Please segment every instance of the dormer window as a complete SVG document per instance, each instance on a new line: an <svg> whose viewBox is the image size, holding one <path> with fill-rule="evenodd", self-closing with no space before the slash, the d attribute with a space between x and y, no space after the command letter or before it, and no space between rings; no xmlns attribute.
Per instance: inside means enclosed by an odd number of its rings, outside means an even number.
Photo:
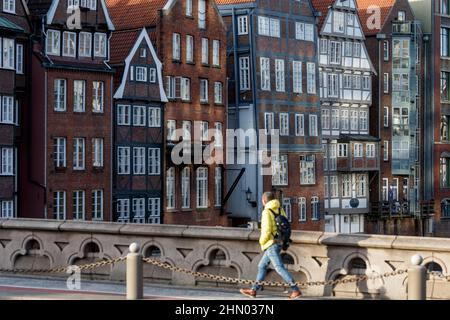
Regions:
<svg viewBox="0 0 450 320"><path fill-rule="evenodd" d="M334 31L340 33L344 33L345 30L344 25L344 19L345 15L343 12L335 11L333 12L334 22L333 20Z"/></svg>
<svg viewBox="0 0 450 320"><path fill-rule="evenodd" d="M406 15L405 11L399 11L398 14L398 21L402 21L401 22L405 21L406 17Z"/></svg>
<svg viewBox="0 0 450 320"><path fill-rule="evenodd" d="M140 57L142 58L146 58L147 54L147 52L145 48L141 48L140 51Z"/></svg>
<svg viewBox="0 0 450 320"><path fill-rule="evenodd" d="M147 68L145 67L138 67L140 66L136 67L136 81L145 82L147 81Z"/></svg>
<svg viewBox="0 0 450 320"><path fill-rule="evenodd" d="M63 35L63 56L71 57L75 57L76 53L76 33L70 32L64 32Z"/></svg>
<svg viewBox="0 0 450 320"><path fill-rule="evenodd" d="M47 30L46 49L46 53L52 55L60 55L60 48L61 44L60 39L60 32L55 30Z"/></svg>
<svg viewBox="0 0 450 320"><path fill-rule="evenodd" d="M11 13L15 14L15 0L3 0L3 11L7 13Z"/></svg>
<svg viewBox="0 0 450 320"><path fill-rule="evenodd" d="M91 51L92 35L89 33L84 32L80 32L79 37L79 56L82 57L90 57L91 55Z"/></svg>

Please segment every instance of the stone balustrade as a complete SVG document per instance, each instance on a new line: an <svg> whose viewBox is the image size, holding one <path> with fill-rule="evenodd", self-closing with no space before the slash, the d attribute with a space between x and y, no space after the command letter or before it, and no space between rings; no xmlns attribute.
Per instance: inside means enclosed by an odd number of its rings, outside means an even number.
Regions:
<svg viewBox="0 0 450 320"><path fill-rule="evenodd" d="M258 243L259 231L250 229L164 225L144 225L113 223L18 219L0 220L0 268L46 268L76 264L82 264L127 255L129 243L138 242L144 256L157 258L170 264L196 271L250 279L255 279L261 254ZM447 276L450 272L450 239L370 235L342 235L317 232L293 232L293 243L283 258L297 281L321 281L363 274L375 275L407 268L413 255L418 253L424 257L424 263L431 269L442 271ZM308 287L303 290L307 296L322 296L359 297L379 299L406 299L407 285L407 274L395 277L329 286ZM177 285L235 287L231 284L210 282L147 265L144 271L144 281ZM83 277L121 281L125 280L125 263L119 263L87 272ZM427 283L427 294L430 299L450 299L450 283L431 275ZM269 270L267 280L281 280L274 270Z"/></svg>

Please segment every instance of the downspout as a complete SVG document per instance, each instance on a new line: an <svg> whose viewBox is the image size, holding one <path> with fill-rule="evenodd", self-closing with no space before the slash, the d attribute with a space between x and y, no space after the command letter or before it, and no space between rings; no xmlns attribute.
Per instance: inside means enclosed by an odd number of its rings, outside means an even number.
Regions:
<svg viewBox="0 0 450 320"><path fill-rule="evenodd" d="M235 7L233 7L232 10L232 20L233 40L233 44L234 66L235 88L235 127L236 129L240 127L240 99L239 90L240 86L238 72L239 72L238 67L238 60L237 47L238 43L236 26Z"/></svg>

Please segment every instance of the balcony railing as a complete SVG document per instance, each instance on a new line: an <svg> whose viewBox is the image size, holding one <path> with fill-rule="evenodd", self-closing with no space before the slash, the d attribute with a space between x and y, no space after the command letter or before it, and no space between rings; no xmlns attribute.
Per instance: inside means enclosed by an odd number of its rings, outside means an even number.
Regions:
<svg viewBox="0 0 450 320"><path fill-rule="evenodd" d="M392 31L393 33L402 34L409 34L413 32L414 28L414 26L412 22L393 22L392 27Z"/></svg>
<svg viewBox="0 0 450 320"><path fill-rule="evenodd" d="M353 155L349 155L346 157L341 157L337 158L337 171L349 172L350 171L378 171L380 167L380 163L378 154L376 154L375 157L369 157L365 156L361 157L354 157Z"/></svg>
<svg viewBox="0 0 450 320"><path fill-rule="evenodd" d="M434 215L435 211L435 206L434 201L421 201L419 204L419 217L411 208L411 201L383 201L379 202L372 203L371 208L370 215L372 219L377 220L381 219L382 220L396 218L400 219L405 218L425 218Z"/></svg>

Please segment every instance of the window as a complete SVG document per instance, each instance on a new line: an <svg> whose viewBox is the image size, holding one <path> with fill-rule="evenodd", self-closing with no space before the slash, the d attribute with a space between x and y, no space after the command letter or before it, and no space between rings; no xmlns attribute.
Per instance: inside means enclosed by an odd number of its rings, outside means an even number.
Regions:
<svg viewBox="0 0 450 320"><path fill-rule="evenodd" d="M388 160L389 162L389 141L384 141L383 144L383 161L387 162Z"/></svg>
<svg viewBox="0 0 450 320"><path fill-rule="evenodd" d="M118 125L130 125L131 111L131 106L129 105L117 105L117 121Z"/></svg>
<svg viewBox="0 0 450 320"><path fill-rule="evenodd" d="M92 219L95 220L102 220L103 218L103 190L93 190L92 193Z"/></svg>
<svg viewBox="0 0 450 320"><path fill-rule="evenodd" d="M315 63L307 63L307 93L310 94L315 94L316 92L316 68Z"/></svg>
<svg viewBox="0 0 450 320"><path fill-rule="evenodd" d="M97 57L106 57L107 43L107 38L106 34L102 33L95 33L94 36L94 56Z"/></svg>
<svg viewBox="0 0 450 320"><path fill-rule="evenodd" d="M347 158L348 156L348 144L345 144L342 143L338 144L338 157L341 158Z"/></svg>
<svg viewBox="0 0 450 320"><path fill-rule="evenodd" d="M195 62L194 61L194 37L190 35L187 35L186 38L186 62L191 63Z"/></svg>
<svg viewBox="0 0 450 320"><path fill-rule="evenodd" d="M338 176L331 176L329 177L330 183L330 197L333 198L338 198L339 196L338 180Z"/></svg>
<svg viewBox="0 0 450 320"><path fill-rule="evenodd" d="M9 218L14 218L14 201L0 201L0 207L1 211L0 218L6 219Z"/></svg>
<svg viewBox="0 0 450 320"><path fill-rule="evenodd" d="M153 224L160 224L160 217L161 213L160 206L160 198L149 198L148 201L148 213L149 211L148 223Z"/></svg>
<svg viewBox="0 0 450 320"><path fill-rule="evenodd" d="M335 98L339 97L339 75L337 74L329 74L327 75L328 89L328 96L331 97L335 97Z"/></svg>
<svg viewBox="0 0 450 320"><path fill-rule="evenodd" d="M265 91L269 91L271 90L270 77L270 60L271 59L262 57L260 58L261 78L261 90Z"/></svg>
<svg viewBox="0 0 450 320"><path fill-rule="evenodd" d="M130 213L130 200L128 199L117 199L117 208L118 222L127 222L129 221Z"/></svg>
<svg viewBox="0 0 450 320"><path fill-rule="evenodd" d="M146 172L146 148L142 147L134 147L133 150L133 174L136 175L144 175Z"/></svg>
<svg viewBox="0 0 450 320"><path fill-rule="evenodd" d="M191 82L189 78L182 78L180 79L181 83L181 100L186 101L190 101L191 99Z"/></svg>
<svg viewBox="0 0 450 320"><path fill-rule="evenodd" d="M274 114L272 113L266 113L264 114L265 120L265 131L267 135L272 134L273 134L274 124Z"/></svg>
<svg viewBox="0 0 450 320"><path fill-rule="evenodd" d="M1 160L0 175L13 175L14 173L14 149L12 148L1 148Z"/></svg>
<svg viewBox="0 0 450 320"><path fill-rule="evenodd" d="M104 140L101 138L93 138L92 141L92 155L93 167L98 168L104 167L103 166L104 144Z"/></svg>
<svg viewBox="0 0 450 320"><path fill-rule="evenodd" d="M70 32L63 32L63 56L71 57L75 57L76 55L76 33Z"/></svg>
<svg viewBox="0 0 450 320"><path fill-rule="evenodd" d="M280 37L280 20L266 17L259 16L258 19L258 33L261 35L273 37Z"/></svg>
<svg viewBox="0 0 450 320"><path fill-rule="evenodd" d="M73 192L73 198L72 196L73 202L73 219L76 220L84 220L85 218L85 191L81 190L77 190Z"/></svg>
<svg viewBox="0 0 450 320"><path fill-rule="evenodd" d="M367 195L367 176L364 174L357 174L356 177L356 196L359 197L366 197Z"/></svg>
<svg viewBox="0 0 450 320"><path fill-rule="evenodd" d="M148 174L151 175L160 175L161 161L160 149L158 148L149 148L148 151Z"/></svg>
<svg viewBox="0 0 450 320"><path fill-rule="evenodd" d="M181 173L181 184L182 204L182 209L189 209L190 207L190 188L191 190L190 181L190 168L188 167L184 167Z"/></svg>
<svg viewBox="0 0 450 320"><path fill-rule="evenodd" d="M450 50L449 45L449 28L447 28L441 27L441 57L449 57Z"/></svg>
<svg viewBox="0 0 450 320"><path fill-rule="evenodd" d="M351 116L350 123L350 127L351 131L358 131L359 127L358 122L358 111L356 110L351 110L350 113L350 118Z"/></svg>
<svg viewBox="0 0 450 320"><path fill-rule="evenodd" d="M383 40L383 55L384 61L389 61L389 41L385 40L384 42Z"/></svg>
<svg viewBox="0 0 450 320"><path fill-rule="evenodd" d="M339 130L340 121L339 120L339 109L334 109L332 110L331 121L331 129L334 130Z"/></svg>
<svg viewBox="0 0 450 320"><path fill-rule="evenodd" d="M145 198L134 198L132 203L133 219L133 223L144 223L145 221Z"/></svg>
<svg viewBox="0 0 450 320"><path fill-rule="evenodd" d="M55 30L47 30L46 47L46 53L50 55L60 55L60 48L61 44L60 39L60 32Z"/></svg>
<svg viewBox="0 0 450 320"><path fill-rule="evenodd" d="M183 140L188 141L192 140L191 139L191 128L192 126L190 121L183 121L182 124L183 136Z"/></svg>
<svg viewBox="0 0 450 320"><path fill-rule="evenodd" d="M156 83L157 79L156 70L155 68L150 68L149 71L149 79L150 83Z"/></svg>
<svg viewBox="0 0 450 320"><path fill-rule="evenodd" d="M203 103L208 103L208 80L206 79L200 79L200 102Z"/></svg>
<svg viewBox="0 0 450 320"><path fill-rule="evenodd" d="M405 21L406 17L406 15L405 11L399 11L398 14L398 21L402 21L401 22Z"/></svg>
<svg viewBox="0 0 450 320"><path fill-rule="evenodd" d="M66 192L64 191L57 191L53 192L53 218L57 220L65 220L66 218Z"/></svg>
<svg viewBox="0 0 450 320"><path fill-rule="evenodd" d="M222 104L223 102L223 87L221 82L215 82L214 89L215 97L215 101L213 101L217 104Z"/></svg>
<svg viewBox="0 0 450 320"><path fill-rule="evenodd" d="M389 73L384 73L383 83L384 87L384 93L388 94L389 92Z"/></svg>
<svg viewBox="0 0 450 320"><path fill-rule="evenodd" d="M3 11L9 13L15 13L15 0L3 0Z"/></svg>
<svg viewBox="0 0 450 320"><path fill-rule="evenodd" d="M357 158L362 158L363 156L363 144L359 143L355 143L354 146L354 157Z"/></svg>
<svg viewBox="0 0 450 320"><path fill-rule="evenodd" d="M441 99L443 101L449 101L450 99L450 89L449 85L450 83L450 72L441 71L440 85Z"/></svg>
<svg viewBox="0 0 450 320"><path fill-rule="evenodd" d="M289 114L287 113L281 113L279 114L280 130L280 135L283 136L288 136L289 134Z"/></svg>
<svg viewBox="0 0 450 320"><path fill-rule="evenodd" d="M295 29L295 33L296 31L295 37L297 40L314 41L314 27L312 24L308 24L297 22L296 21Z"/></svg>
<svg viewBox="0 0 450 320"><path fill-rule="evenodd" d="M329 130L330 128L330 110L326 109L322 109L321 115L321 119L322 129L325 130Z"/></svg>
<svg viewBox="0 0 450 320"><path fill-rule="evenodd" d="M311 200L312 216L312 220L320 220L320 207L319 198L317 197L312 197Z"/></svg>
<svg viewBox="0 0 450 320"><path fill-rule="evenodd" d="M14 98L11 96L3 96L0 100L0 123L10 124L14 124Z"/></svg>
<svg viewBox="0 0 450 320"><path fill-rule="evenodd" d="M133 125L136 126L145 126L146 124L146 107L144 106L133 106Z"/></svg>
<svg viewBox="0 0 450 320"><path fill-rule="evenodd" d="M219 206L218 207L222 205L222 171L221 167L216 167L215 170L215 206Z"/></svg>
<svg viewBox="0 0 450 320"><path fill-rule="evenodd" d="M303 136L305 135L304 120L304 115L302 114L296 114L295 117L295 132L296 136Z"/></svg>
<svg viewBox="0 0 450 320"><path fill-rule="evenodd" d="M371 78L367 76L363 76L362 79L362 89L365 90L370 90L371 84Z"/></svg>
<svg viewBox="0 0 450 320"><path fill-rule="evenodd" d="M298 199L299 213L299 221L302 222L306 222L307 218L306 211L306 198L302 198L304 197Z"/></svg>
<svg viewBox="0 0 450 320"><path fill-rule="evenodd" d="M309 118L309 135L312 137L317 137L318 135L318 126L317 115L310 115Z"/></svg>
<svg viewBox="0 0 450 320"><path fill-rule="evenodd" d="M146 48L140 48L140 55L139 53L140 58L146 58L147 56L147 52Z"/></svg>
<svg viewBox="0 0 450 320"><path fill-rule="evenodd" d="M176 33L173 33L172 46L172 59L175 60L179 61L181 58L181 51L180 38L180 34Z"/></svg>
<svg viewBox="0 0 450 320"><path fill-rule="evenodd" d="M300 156L300 184L303 185L311 185L315 184L315 156L313 155L306 155L304 156Z"/></svg>
<svg viewBox="0 0 450 320"><path fill-rule="evenodd" d="M351 198L352 194L352 178L351 174L343 174L342 177L342 197L345 198Z"/></svg>
<svg viewBox="0 0 450 320"><path fill-rule="evenodd" d="M200 135L201 141L209 141L209 125L207 121L201 121L200 124Z"/></svg>
<svg viewBox="0 0 450 320"><path fill-rule="evenodd" d="M289 221L292 221L292 210L291 199L289 198L283 198L282 205L283 203L283 209L285 212Z"/></svg>
<svg viewBox="0 0 450 320"><path fill-rule="evenodd" d="M84 112L85 110L85 81L81 80L74 80L74 107L74 112Z"/></svg>
<svg viewBox="0 0 450 320"><path fill-rule="evenodd" d="M56 137L58 138L54 138L54 145L53 156L54 164L56 168L61 168L66 167L66 138Z"/></svg>
<svg viewBox="0 0 450 320"><path fill-rule="evenodd" d="M450 188L450 158L440 158L440 184L441 188Z"/></svg>
<svg viewBox="0 0 450 320"><path fill-rule="evenodd" d="M82 57L90 57L91 55L91 51L92 35L89 33L84 32L80 32L79 37L79 56Z"/></svg>
<svg viewBox="0 0 450 320"><path fill-rule="evenodd" d="M359 113L360 118L359 121L360 131L368 131L368 111L364 110L361 110Z"/></svg>
<svg viewBox="0 0 450 320"><path fill-rule="evenodd" d="M344 33L345 29L345 22L344 24L345 13L343 12L337 11L333 11L333 26L334 32L340 33Z"/></svg>
<svg viewBox="0 0 450 320"><path fill-rule="evenodd" d="M340 113L341 127L341 131L348 131L349 129L349 110L344 109L340 111L341 115Z"/></svg>
<svg viewBox="0 0 450 320"><path fill-rule="evenodd" d="M342 56L341 49L341 43L336 41L330 41L330 64L340 64L341 62L341 54Z"/></svg>
<svg viewBox="0 0 450 320"><path fill-rule="evenodd" d="M382 200L385 201L389 201L389 180L387 178L383 178L382 181Z"/></svg>
<svg viewBox="0 0 450 320"><path fill-rule="evenodd" d="M151 127L160 127L161 125L161 109L157 107L150 107L148 110L148 126Z"/></svg>
<svg viewBox="0 0 450 320"><path fill-rule="evenodd" d="M176 121L174 120L167 120L167 140L171 141L175 141L176 139Z"/></svg>
<svg viewBox="0 0 450 320"><path fill-rule="evenodd" d="M239 60L240 81L240 90L250 90L250 69L249 71L250 66L249 57L240 57Z"/></svg>
<svg viewBox="0 0 450 320"><path fill-rule="evenodd" d="M104 83L100 81L93 81L93 100L92 105L94 114L95 113L101 113L103 112L104 104Z"/></svg>
<svg viewBox="0 0 450 320"><path fill-rule="evenodd" d="M166 189L167 209L174 209L175 207L175 169L176 168L172 167L167 170L166 177Z"/></svg>
<svg viewBox="0 0 450 320"><path fill-rule="evenodd" d="M396 160L409 159L410 151L410 141L408 140L401 140L399 141L393 141L392 146L392 158Z"/></svg>
<svg viewBox="0 0 450 320"><path fill-rule="evenodd" d="M320 39L320 53L323 54L327 54L328 52L328 40L326 39Z"/></svg>
<svg viewBox="0 0 450 320"><path fill-rule="evenodd" d="M215 125L215 131L214 135L215 147L222 147L223 145L223 126L221 122L215 122L214 127Z"/></svg>
<svg viewBox="0 0 450 320"><path fill-rule="evenodd" d="M277 59L275 60L276 82L276 91L280 92L284 92L285 90L285 75L284 60Z"/></svg>
<svg viewBox="0 0 450 320"><path fill-rule="evenodd" d="M206 0L199 0L198 3L198 25L200 29L205 29L206 27Z"/></svg>
<svg viewBox="0 0 450 320"><path fill-rule="evenodd" d="M208 206L208 169L203 167L197 169L197 208L207 208Z"/></svg>
<svg viewBox="0 0 450 320"><path fill-rule="evenodd" d="M383 122L384 127L387 128L389 127L389 107L384 107Z"/></svg>
<svg viewBox="0 0 450 320"><path fill-rule="evenodd" d="M206 38L202 38L202 64L208 65L209 63L209 40Z"/></svg>
<svg viewBox="0 0 450 320"><path fill-rule="evenodd" d="M186 5L185 9L186 15L187 16L191 17L193 14L193 9L192 0L186 0Z"/></svg>
<svg viewBox="0 0 450 320"><path fill-rule="evenodd" d="M300 61L293 61L293 92L296 93L302 93L302 62Z"/></svg>
<svg viewBox="0 0 450 320"><path fill-rule="evenodd" d="M238 16L238 20L237 18L238 24L238 35L244 35L248 34L248 16L244 15L245 16Z"/></svg>
<svg viewBox="0 0 450 320"><path fill-rule="evenodd" d="M117 160L118 175L130 174L130 147L118 147Z"/></svg>
<svg viewBox="0 0 450 320"><path fill-rule="evenodd" d="M16 47L16 72L19 74L23 74L24 72L24 56L23 45L21 44L17 44Z"/></svg>
<svg viewBox="0 0 450 320"><path fill-rule="evenodd" d="M273 155L272 158L272 185L277 186L287 186L288 184L288 156L286 155Z"/></svg>
<svg viewBox="0 0 450 320"><path fill-rule="evenodd" d="M361 57L361 52L362 50L361 43L355 42L353 45L353 56L359 58Z"/></svg>
<svg viewBox="0 0 450 320"><path fill-rule="evenodd" d="M74 138L73 143L73 169L76 170L84 170L85 168L85 139L83 138Z"/></svg>
<svg viewBox="0 0 450 320"><path fill-rule="evenodd" d="M375 152L375 144L367 144L366 147L366 157L369 158L375 158L376 153Z"/></svg>
<svg viewBox="0 0 450 320"><path fill-rule="evenodd" d="M55 79L54 82L54 110L62 112L62 111L66 111L66 80L64 79Z"/></svg>
<svg viewBox="0 0 450 320"><path fill-rule="evenodd" d="M213 66L220 66L220 41L216 40L213 40Z"/></svg>
<svg viewBox="0 0 450 320"><path fill-rule="evenodd" d="M442 116L441 117L441 125L440 129L441 137L441 142L449 142L450 140L450 116L444 115Z"/></svg>
<svg viewBox="0 0 450 320"><path fill-rule="evenodd" d="M136 81L143 82L147 82L147 67L142 67L138 66L135 68L136 72Z"/></svg>

